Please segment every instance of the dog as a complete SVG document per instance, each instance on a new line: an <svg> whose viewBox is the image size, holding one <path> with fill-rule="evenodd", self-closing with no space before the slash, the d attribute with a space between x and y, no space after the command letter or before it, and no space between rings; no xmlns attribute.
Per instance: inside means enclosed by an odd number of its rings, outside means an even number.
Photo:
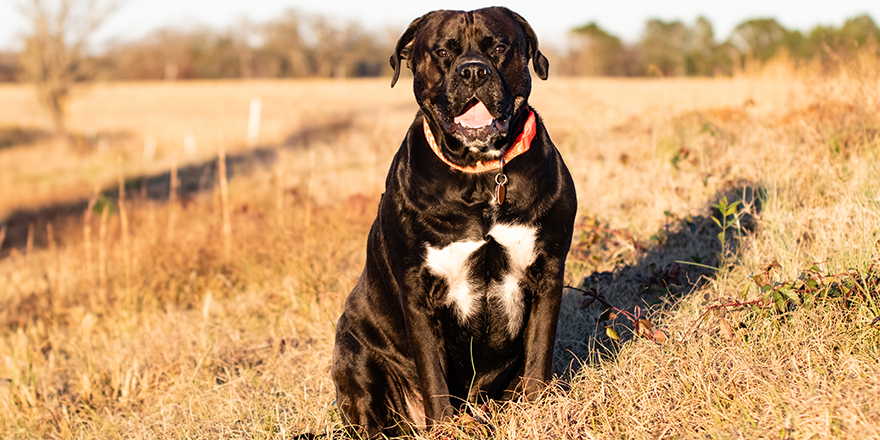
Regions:
<svg viewBox="0 0 880 440"><path fill-rule="evenodd" d="M520 396L533 400L550 378L566 258L571 242L577 205L573 180L541 120L527 102L531 91L530 60L537 77L547 80L549 62L539 50L536 34L523 17L501 6L469 11L433 11L413 21L400 38L390 61L394 73L391 85L397 83L404 60L413 73L414 94L420 108L390 166L376 218L369 232L365 268L349 296L337 325L332 365L337 407L349 432L359 437L394 436L448 420L458 412L487 399L509 399Z"/></svg>

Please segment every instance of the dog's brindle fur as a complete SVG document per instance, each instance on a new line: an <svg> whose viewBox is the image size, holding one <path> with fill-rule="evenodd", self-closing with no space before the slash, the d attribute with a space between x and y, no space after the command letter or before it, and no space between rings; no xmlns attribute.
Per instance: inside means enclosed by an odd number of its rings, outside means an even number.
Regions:
<svg viewBox="0 0 880 440"><path fill-rule="evenodd" d="M571 177L538 116L532 148L503 166L509 181L506 198L500 205L494 196L496 171L469 174L449 167L431 151L422 126L425 117L445 157L453 163L464 167L499 158L522 130L530 110L527 101L531 90L530 59L539 78L547 79L548 62L538 49L536 34L521 16L499 7L470 11L434 11L415 20L400 38L391 61L396 83L404 59L414 74L414 90L420 109L391 165L376 219L368 236L366 265L346 304L337 327L332 370L337 392L336 403L348 428L362 436L393 435L450 418L467 402L512 398L517 392L533 399L550 377L566 255L570 246L577 198ZM453 121L475 103L475 98L483 102L496 123L479 129L465 129Z"/></svg>

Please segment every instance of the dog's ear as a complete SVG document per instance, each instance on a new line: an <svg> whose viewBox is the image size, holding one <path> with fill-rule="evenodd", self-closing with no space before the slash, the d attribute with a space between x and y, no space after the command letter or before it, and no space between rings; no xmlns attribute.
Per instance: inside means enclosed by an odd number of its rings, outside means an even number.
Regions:
<svg viewBox="0 0 880 440"><path fill-rule="evenodd" d="M413 20L407 29L398 40L395 50L389 60L391 66L394 71L391 86L393 88L399 77L403 60L409 60L411 56L411 51L416 37L422 25L425 21L433 12L431 12Z"/></svg>
<svg viewBox="0 0 880 440"><path fill-rule="evenodd" d="M534 71L540 79L545 80L548 78L549 68L549 63L547 59L539 50L537 37L534 31L525 19L517 13L507 9L507 12L517 21L521 28L526 39L527 45L527 53L533 64Z"/></svg>

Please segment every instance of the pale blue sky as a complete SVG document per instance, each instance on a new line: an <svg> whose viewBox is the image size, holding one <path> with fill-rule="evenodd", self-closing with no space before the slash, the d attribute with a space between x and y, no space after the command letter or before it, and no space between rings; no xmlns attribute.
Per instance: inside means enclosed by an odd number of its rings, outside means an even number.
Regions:
<svg viewBox="0 0 880 440"><path fill-rule="evenodd" d="M287 9L295 9L359 22L367 28L376 30L388 27L402 31L411 20L426 12L436 9L473 9L500 3L523 15L534 27L541 41L551 44L561 44L568 29L592 21L629 42L637 40L648 18L677 19L692 24L697 16L704 15L714 24L717 40L726 38L735 25L748 18L774 17L788 28L806 30L818 24L839 26L847 18L868 12L876 21L880 20L880 0L742 0L738 1L680 0L626 0L622 1L570 0L565 1L543 0L509 0L504 2L420 0L416 1L350 0L321 1L279 0L226 1L217 0L124 0L123 5L107 22L99 34L97 42L135 40L157 28L170 25L181 27L205 25L221 29L246 19L259 23L271 19ZM19 34L26 28L14 4L22 0L0 0L0 50L16 47Z"/></svg>

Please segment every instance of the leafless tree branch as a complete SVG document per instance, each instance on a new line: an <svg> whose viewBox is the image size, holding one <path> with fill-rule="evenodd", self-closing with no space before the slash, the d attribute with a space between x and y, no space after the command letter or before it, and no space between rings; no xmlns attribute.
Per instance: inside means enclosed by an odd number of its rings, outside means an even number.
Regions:
<svg viewBox="0 0 880 440"><path fill-rule="evenodd" d="M30 24L30 31L23 36L25 49L19 57L26 78L35 83L41 102L52 115L54 131L57 139L67 139L67 130L65 120L66 102L71 88L75 82L89 79L94 73L84 61L87 54L87 46L94 34L106 20L121 4L119 0L22 0L17 3L18 10Z"/></svg>

